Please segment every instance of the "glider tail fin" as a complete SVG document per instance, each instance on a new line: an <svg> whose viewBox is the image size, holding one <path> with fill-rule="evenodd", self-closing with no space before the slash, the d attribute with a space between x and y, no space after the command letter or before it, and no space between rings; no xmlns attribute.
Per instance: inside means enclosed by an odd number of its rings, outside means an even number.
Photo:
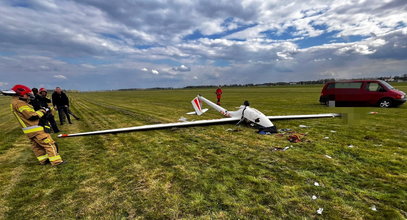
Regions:
<svg viewBox="0 0 407 220"><path fill-rule="evenodd" d="M201 115L207 111L209 109L203 109L202 106L202 101L197 97L195 97L191 102L192 105L195 111L196 112L190 112L186 114L192 114Z"/></svg>

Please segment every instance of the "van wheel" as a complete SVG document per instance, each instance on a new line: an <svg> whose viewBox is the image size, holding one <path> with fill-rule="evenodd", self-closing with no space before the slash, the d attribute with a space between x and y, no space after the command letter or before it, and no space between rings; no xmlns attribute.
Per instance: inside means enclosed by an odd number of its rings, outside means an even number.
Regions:
<svg viewBox="0 0 407 220"><path fill-rule="evenodd" d="M393 102L392 100L388 98L383 98L385 99L380 100L379 105L381 108L388 108L392 106L392 102Z"/></svg>

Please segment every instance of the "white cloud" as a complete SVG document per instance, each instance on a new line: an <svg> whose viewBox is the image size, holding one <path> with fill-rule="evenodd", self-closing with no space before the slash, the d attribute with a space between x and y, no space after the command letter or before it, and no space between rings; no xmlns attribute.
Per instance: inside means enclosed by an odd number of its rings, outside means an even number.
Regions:
<svg viewBox="0 0 407 220"><path fill-rule="evenodd" d="M382 39L375 39L377 40L372 40L369 44L370 46L375 47L379 47L385 45L387 43L386 40Z"/></svg>
<svg viewBox="0 0 407 220"><path fill-rule="evenodd" d="M97 68L93 65L89 64L81 64L81 66L87 68L92 69Z"/></svg>
<svg viewBox="0 0 407 220"><path fill-rule="evenodd" d="M293 59L290 55L289 53L279 51L276 53L279 58L282 59Z"/></svg>
<svg viewBox="0 0 407 220"><path fill-rule="evenodd" d="M187 65L183 65L182 63L182 65L175 67L172 68L172 70L182 72L186 72L191 71L191 68L186 66Z"/></svg>
<svg viewBox="0 0 407 220"><path fill-rule="evenodd" d="M157 71L159 70L153 69L151 71L152 74L157 75L161 72Z"/></svg>
<svg viewBox="0 0 407 220"><path fill-rule="evenodd" d="M26 7L17 7L18 0L0 1L0 13L2 17L0 37L0 79L6 79L11 84L17 83L36 84L43 83L50 87L55 80L43 82L51 78L64 79L54 74L71 73L68 80L59 80L61 86L83 88L123 87L181 86L197 83L207 84L230 83L248 83L254 80L271 81L314 79L324 76L347 76L351 70L368 75L382 72L390 74L404 73L407 61L407 6L403 0L387 1L374 0L368 1L334 1L316 0L311 2L296 0L289 2L251 0L233 1L208 0L204 2L178 0L166 2L152 0L141 3L137 1L123 1L115 2L90 0L28 1ZM315 46L304 48L299 40L314 40ZM322 43L312 38L320 36L336 34ZM367 39L351 42L354 35L364 35ZM383 65L379 68L371 68L379 64ZM34 73L38 79L31 79ZM199 34L212 36L203 37ZM124 78L130 80L116 80Z"/></svg>
<svg viewBox="0 0 407 220"><path fill-rule="evenodd" d="M377 51L374 49L372 49L367 46L367 45L354 44L348 47L345 47L338 49L337 54L341 55L356 54L366 55L375 53Z"/></svg>
<svg viewBox="0 0 407 220"><path fill-rule="evenodd" d="M62 79L63 80L67 79L67 77L63 75L54 75L53 77L57 79Z"/></svg>

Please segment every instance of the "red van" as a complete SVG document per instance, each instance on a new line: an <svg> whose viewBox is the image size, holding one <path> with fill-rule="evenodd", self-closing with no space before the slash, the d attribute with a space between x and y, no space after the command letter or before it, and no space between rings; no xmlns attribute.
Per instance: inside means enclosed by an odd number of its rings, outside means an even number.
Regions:
<svg viewBox="0 0 407 220"><path fill-rule="evenodd" d="M405 93L401 91L396 89L386 82L381 80L354 80L350 81L340 81L330 82L326 83L322 90L320 98L320 104L328 104L329 101L335 101L335 103L344 103L362 105L377 105L381 107L386 108L393 106L398 106L406 102L406 98Z"/></svg>

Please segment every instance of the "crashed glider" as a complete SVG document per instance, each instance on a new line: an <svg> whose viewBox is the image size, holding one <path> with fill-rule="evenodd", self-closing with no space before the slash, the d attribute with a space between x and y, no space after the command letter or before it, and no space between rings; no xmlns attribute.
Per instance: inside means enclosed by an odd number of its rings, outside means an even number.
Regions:
<svg viewBox="0 0 407 220"><path fill-rule="evenodd" d="M273 120L302 119L317 118L323 118L340 117L340 114L329 113L327 114L292 115L274 116L266 116L256 109L250 107L247 101L235 111L229 111L218 105L212 102L200 95L197 95L191 102L195 111L186 114L192 114L201 115L209 109L202 109L202 103L205 103L226 117L226 118L206 120L191 121L159 124L147 125L133 127L113 129L79 133L69 134L61 134L57 136L60 138L93 135L108 134L126 132L139 131L180 127L185 127L205 125L219 124L236 122L239 124L245 122L261 131L273 133L277 132L275 125L270 121Z"/></svg>

